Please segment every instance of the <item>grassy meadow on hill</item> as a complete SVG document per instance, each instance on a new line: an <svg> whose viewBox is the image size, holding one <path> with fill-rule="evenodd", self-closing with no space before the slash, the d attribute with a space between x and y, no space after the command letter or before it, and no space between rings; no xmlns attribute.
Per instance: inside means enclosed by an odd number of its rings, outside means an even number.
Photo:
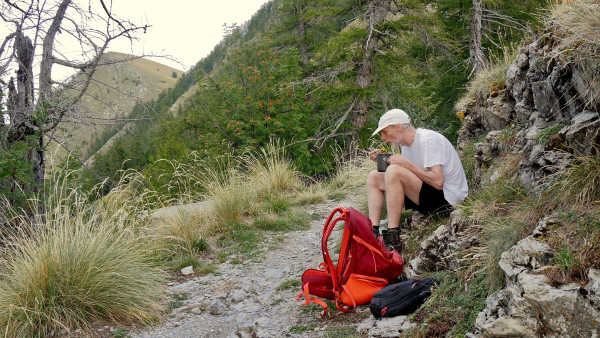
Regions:
<svg viewBox="0 0 600 338"><path fill-rule="evenodd" d="M52 135L65 146L60 146L55 142L51 142L47 150L59 158L64 158L69 152L73 152L84 161L98 150L95 140L102 138L104 133L109 132L115 133L123 128L127 123L122 121L128 118L135 104L155 100L160 93L172 87L184 72L151 60L117 52L109 52L104 55L106 62L115 62L99 68L95 73L89 88L81 103L80 116L74 117L62 124L59 130ZM76 74L71 81L77 89L83 77ZM152 117L152 112L148 111L147 117Z"/></svg>

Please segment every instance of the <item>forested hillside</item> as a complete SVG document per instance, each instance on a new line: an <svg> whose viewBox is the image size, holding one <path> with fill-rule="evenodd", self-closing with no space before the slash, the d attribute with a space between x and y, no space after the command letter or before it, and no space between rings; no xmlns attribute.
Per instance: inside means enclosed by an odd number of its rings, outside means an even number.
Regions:
<svg viewBox="0 0 600 338"><path fill-rule="evenodd" d="M409 112L417 124L438 130L455 142L460 122L453 109L469 78L480 68L501 58L525 37L538 30L538 16L548 4L545 0L523 2L505 1L431 1L421 0L397 2L389 0L367 1L334 1L274 0L265 5L245 24L231 30L209 56L201 60L170 89L146 106L135 106L132 117L146 109L156 112L158 119L140 122L101 156L97 157L92 168L98 177L115 179L116 170L132 168L158 175L170 171L171 166L155 162L161 159L175 160L184 163L193 157L212 158L231 152L238 154L259 149L273 139L285 146L300 169L308 175L325 175L335 164L333 149L340 147L347 154L354 149L367 147L371 141L369 137L378 118L387 108L400 107ZM169 112L170 106L194 83L200 89L179 107L175 115ZM478 6L482 6L479 34L472 35L471 26L479 27L473 15Z"/></svg>

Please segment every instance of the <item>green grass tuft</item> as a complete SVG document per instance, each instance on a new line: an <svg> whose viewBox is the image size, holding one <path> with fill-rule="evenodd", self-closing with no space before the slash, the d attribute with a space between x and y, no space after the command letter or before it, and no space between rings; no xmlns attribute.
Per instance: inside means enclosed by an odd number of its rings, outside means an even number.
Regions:
<svg viewBox="0 0 600 338"><path fill-rule="evenodd" d="M283 282L275 289L279 291L280 291L292 288L300 287L302 285L302 281L298 279L291 279Z"/></svg>

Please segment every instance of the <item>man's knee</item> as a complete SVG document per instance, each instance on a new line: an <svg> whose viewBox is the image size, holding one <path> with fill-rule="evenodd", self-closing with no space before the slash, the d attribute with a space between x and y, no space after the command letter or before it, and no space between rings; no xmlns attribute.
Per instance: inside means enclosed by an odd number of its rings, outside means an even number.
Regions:
<svg viewBox="0 0 600 338"><path fill-rule="evenodd" d="M380 175L377 170L373 170L368 174L367 179L367 185L369 186L373 186L377 185L379 178L380 180Z"/></svg>

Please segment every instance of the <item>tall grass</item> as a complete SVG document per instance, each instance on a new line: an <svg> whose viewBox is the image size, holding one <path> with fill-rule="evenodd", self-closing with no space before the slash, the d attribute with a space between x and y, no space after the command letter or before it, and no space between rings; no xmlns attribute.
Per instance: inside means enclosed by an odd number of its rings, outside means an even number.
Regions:
<svg viewBox="0 0 600 338"><path fill-rule="evenodd" d="M579 205L589 203L600 200L600 157L598 156L600 149L594 147L585 154L580 154L576 155L573 161L565 168L560 170L550 178L549 188L545 194L546 198L555 198L564 203L575 205Z"/></svg>
<svg viewBox="0 0 600 338"><path fill-rule="evenodd" d="M50 194L45 204L45 212L35 218L20 214L12 219L10 223L17 226L1 240L7 244L0 260L0 328L4 336L41 336L49 334L53 330L80 328L87 329L92 321L104 321L149 322L161 316L164 291L161 283L164 279L163 273L154 266L143 243L130 226L124 229L119 212L109 211L105 208L87 204L87 196L58 184ZM37 209L39 201L32 201L32 208Z"/></svg>
<svg viewBox="0 0 600 338"><path fill-rule="evenodd" d="M295 170L292 164L286 157L285 148L279 147L277 143L271 143L257 155L249 155L245 157L245 161L249 169L249 176L252 180L251 184L253 185L260 196L265 196L290 192L296 192L302 185L301 176L299 172Z"/></svg>
<svg viewBox="0 0 600 338"><path fill-rule="evenodd" d="M483 275L490 292L494 291L503 286L504 274L498 264L501 254L509 249L521 239L526 236L527 232L537 220L539 215L538 201L532 197L518 184L506 179L502 179L483 188L474 194L470 195L460 208L466 215L468 222L476 226L470 228L479 232L480 243L464 252L465 272L468 280L480 275Z"/></svg>
<svg viewBox="0 0 600 338"><path fill-rule="evenodd" d="M248 216L258 216L262 213L276 211L282 208L287 209L291 202L294 193L303 188L302 177L293 164L287 157L283 147L276 142L273 142L255 154L246 154L239 156L224 156L213 159L207 159L196 156L188 163L184 165L173 165L177 168L174 175L178 177L174 181L180 181L179 186L185 188L186 194L207 201L207 206L202 217L202 222L208 225L201 231L206 235L215 235L227 233L230 226L237 226L241 223L247 221ZM310 199L306 195L302 199Z"/></svg>
<svg viewBox="0 0 600 338"><path fill-rule="evenodd" d="M177 269L191 265L195 268L199 268L202 264L198 256L203 252L209 250L209 245L205 235L207 217L204 212L187 210L183 209L164 219L153 220L150 224L148 233L150 234L152 247L156 252L156 256L170 264L172 268ZM183 261L191 262L191 264L183 263Z"/></svg>

